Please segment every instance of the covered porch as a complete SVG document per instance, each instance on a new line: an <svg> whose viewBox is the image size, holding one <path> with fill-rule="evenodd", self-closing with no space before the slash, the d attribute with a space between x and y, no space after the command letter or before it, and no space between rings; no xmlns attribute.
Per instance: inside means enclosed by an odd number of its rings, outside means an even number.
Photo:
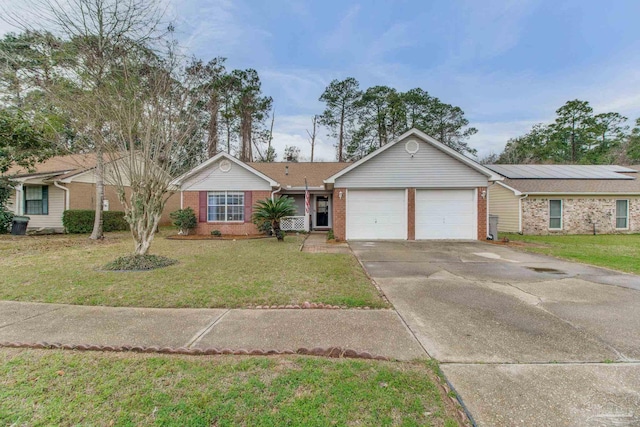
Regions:
<svg viewBox="0 0 640 427"><path fill-rule="evenodd" d="M305 196L304 191L300 192L293 192L289 191L282 194L293 199L296 209L296 215L284 218L280 225L282 230L287 231L326 231L332 228L333 224L332 211L332 193L329 191L320 191L310 192L310 211L308 216L305 216Z"/></svg>

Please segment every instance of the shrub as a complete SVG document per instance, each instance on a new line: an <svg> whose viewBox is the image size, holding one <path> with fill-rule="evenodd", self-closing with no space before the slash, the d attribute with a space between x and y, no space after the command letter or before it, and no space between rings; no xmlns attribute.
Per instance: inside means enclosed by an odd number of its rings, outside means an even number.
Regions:
<svg viewBox="0 0 640 427"><path fill-rule="evenodd" d="M170 217L173 221L173 225L179 228L179 234L184 235L188 235L190 230L196 228L197 224L197 218L194 211L190 206L185 209L180 209L176 211L170 213Z"/></svg>
<svg viewBox="0 0 640 427"><path fill-rule="evenodd" d="M211 233L211 235L217 237L221 237L222 235L222 233L218 230L212 230Z"/></svg>
<svg viewBox="0 0 640 427"><path fill-rule="evenodd" d="M332 229L330 229L327 234L327 240L334 240L335 238L335 237L334 233Z"/></svg>
<svg viewBox="0 0 640 427"><path fill-rule="evenodd" d="M104 270L121 271L134 271L149 270L169 266L177 263L177 260L155 255L129 255L120 257L104 266Z"/></svg>
<svg viewBox="0 0 640 427"><path fill-rule="evenodd" d="M14 216L12 212L8 211L9 210L0 209L0 234L4 234L9 232L11 228L12 224L13 216Z"/></svg>
<svg viewBox="0 0 640 427"><path fill-rule="evenodd" d="M92 232L95 218L95 211L91 210L67 210L63 212L62 222L66 232L75 234ZM129 230L129 226L124 217L124 212L120 211L103 211L103 229L105 232Z"/></svg>
<svg viewBox="0 0 640 427"><path fill-rule="evenodd" d="M272 235L273 232L271 223L268 221L264 221L256 224L259 231L264 234L267 235Z"/></svg>
<svg viewBox="0 0 640 427"><path fill-rule="evenodd" d="M3 178L0 178L0 234L8 233L12 224L13 217L13 213L7 209L7 203L12 191L12 188L9 181Z"/></svg>

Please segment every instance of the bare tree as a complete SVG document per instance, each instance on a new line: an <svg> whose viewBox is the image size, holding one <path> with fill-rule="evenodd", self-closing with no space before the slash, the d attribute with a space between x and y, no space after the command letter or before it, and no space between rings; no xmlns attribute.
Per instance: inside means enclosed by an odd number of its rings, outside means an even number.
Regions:
<svg viewBox="0 0 640 427"><path fill-rule="evenodd" d="M173 194L172 181L191 167L187 160L191 146L201 144L200 139L194 138L201 123L192 112L193 92L189 90L190 85L175 56L171 51L167 57L154 59L149 63L134 60L126 64L120 78L109 85L108 95L102 101L104 114L112 125L112 138L107 150L111 162L106 176L109 183L115 186L120 201L124 207L125 217L130 225L135 245L134 255L146 255L155 235L166 201Z"/></svg>
<svg viewBox="0 0 640 427"><path fill-rule="evenodd" d="M5 20L26 30L32 31L36 34L45 34L50 31L66 43L62 52L68 59L61 75L43 88L54 105L71 116L78 131L84 134L88 150L94 151L96 158L96 189L95 220L91 239L101 239L103 235L103 216L105 148L109 142L111 127L105 119L102 101L106 82L121 68L123 59L136 47L147 44L157 37L163 13L157 2L146 0L27 0L17 12L4 13Z"/></svg>
<svg viewBox="0 0 640 427"><path fill-rule="evenodd" d="M311 154L310 161L314 163L314 153L315 143L317 128L317 120L318 116L314 114L312 121L313 128L312 132L309 132L309 130L305 130L309 136L309 142L311 146Z"/></svg>

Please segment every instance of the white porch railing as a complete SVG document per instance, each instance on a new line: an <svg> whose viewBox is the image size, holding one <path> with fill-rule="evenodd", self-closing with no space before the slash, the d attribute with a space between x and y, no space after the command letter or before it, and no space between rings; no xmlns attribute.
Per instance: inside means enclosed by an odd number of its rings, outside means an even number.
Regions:
<svg viewBox="0 0 640 427"><path fill-rule="evenodd" d="M280 226L281 230L286 231L309 231L309 223L308 216L293 216L289 217L286 217L280 220Z"/></svg>

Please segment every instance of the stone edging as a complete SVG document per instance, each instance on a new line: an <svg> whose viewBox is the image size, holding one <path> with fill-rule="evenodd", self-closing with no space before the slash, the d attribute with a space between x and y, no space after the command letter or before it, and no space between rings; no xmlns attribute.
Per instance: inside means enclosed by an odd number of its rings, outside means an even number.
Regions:
<svg viewBox="0 0 640 427"><path fill-rule="evenodd" d="M387 357L374 355L366 351L360 352L354 350L337 347L332 347L322 348L318 347L309 349L303 347L296 350L230 349L207 348L205 349L181 347L177 348L172 347L142 346L119 346L99 345L77 344L66 344L42 342L33 343L13 342L0 342L0 348L56 349L86 351L117 352L153 353L166 354L199 355L248 355L259 356L282 355L300 355L319 356L333 358L353 358L388 361L392 360Z"/></svg>
<svg viewBox="0 0 640 427"><path fill-rule="evenodd" d="M251 305L244 307L247 309L329 309L334 310L338 309L353 310L379 310L368 306L360 307L349 307L345 306L333 305L321 303L313 303L306 301L301 304L273 305ZM380 310L388 310L388 308L380 308Z"/></svg>

